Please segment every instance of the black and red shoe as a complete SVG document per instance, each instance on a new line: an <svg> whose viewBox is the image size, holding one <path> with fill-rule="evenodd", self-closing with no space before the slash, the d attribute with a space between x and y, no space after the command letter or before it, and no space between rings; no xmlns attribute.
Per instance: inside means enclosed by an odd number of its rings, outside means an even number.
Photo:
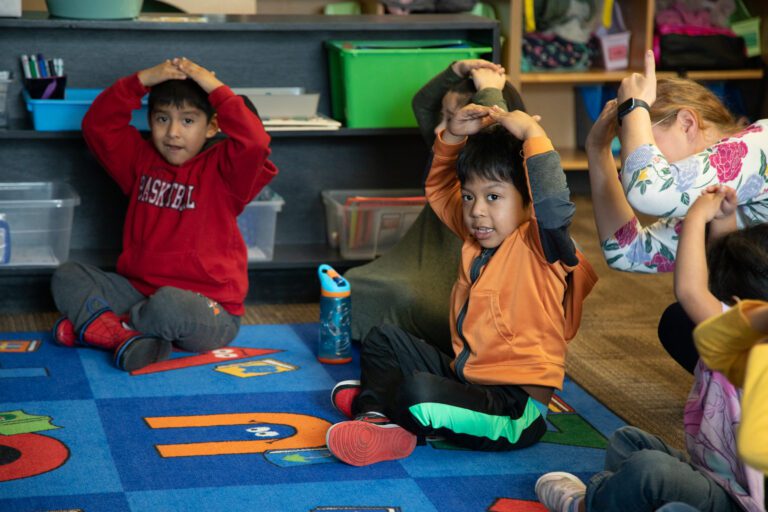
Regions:
<svg viewBox="0 0 768 512"><path fill-rule="evenodd" d="M114 352L114 364L120 369L129 372L140 369L156 362L162 361L166 359L171 355L172 349L172 342L154 337L142 335L136 335L124 341Z"/></svg>
<svg viewBox="0 0 768 512"><path fill-rule="evenodd" d="M331 426L326 435L326 442L328 450L338 459L353 466L364 466L384 461L401 459L411 455L417 443L417 436L391 421L384 415L374 412L370 412L358 416L355 420L338 423Z"/></svg>
<svg viewBox="0 0 768 512"><path fill-rule="evenodd" d="M358 380L345 380L336 384L332 390L331 395L331 401L334 408L346 417L350 419L353 419L352 408L352 404L354 400L361 392L361 382Z"/></svg>
<svg viewBox="0 0 768 512"><path fill-rule="evenodd" d="M79 336L75 331L73 323L65 316L61 316L55 323L52 329L52 335L55 342L61 346L72 347L78 347Z"/></svg>

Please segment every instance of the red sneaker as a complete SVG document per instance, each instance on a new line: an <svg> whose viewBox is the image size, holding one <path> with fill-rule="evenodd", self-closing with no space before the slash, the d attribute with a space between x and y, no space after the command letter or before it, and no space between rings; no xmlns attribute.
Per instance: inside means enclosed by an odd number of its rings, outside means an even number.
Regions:
<svg viewBox="0 0 768 512"><path fill-rule="evenodd" d="M329 451L341 461L354 466L364 466L384 461L401 459L411 455L417 443L417 437L379 413L372 412L358 416L355 420L338 423L330 427L326 435L326 443Z"/></svg>
<svg viewBox="0 0 768 512"><path fill-rule="evenodd" d="M53 339L57 344L68 347L74 347L78 346L78 336L75 331L73 324L66 316L61 316L55 323L52 330Z"/></svg>
<svg viewBox="0 0 768 512"><path fill-rule="evenodd" d="M340 382L335 385L331 393L331 401L334 408L346 417L351 419L353 418L352 409L352 402L361 393L361 384L359 380L346 380Z"/></svg>

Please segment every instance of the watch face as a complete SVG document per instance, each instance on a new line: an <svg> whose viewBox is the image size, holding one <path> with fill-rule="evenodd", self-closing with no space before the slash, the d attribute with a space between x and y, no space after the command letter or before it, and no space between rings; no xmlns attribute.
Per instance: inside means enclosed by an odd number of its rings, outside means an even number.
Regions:
<svg viewBox="0 0 768 512"><path fill-rule="evenodd" d="M641 100L634 98L630 98L622 103L617 110L617 115L619 124L620 126L622 122L622 118L632 111L636 108L640 107L644 108L650 112L650 106L645 102Z"/></svg>
<svg viewBox="0 0 768 512"><path fill-rule="evenodd" d="M618 110L619 115L625 114L635 108L635 102L634 98L630 98L622 103L623 104L619 105Z"/></svg>

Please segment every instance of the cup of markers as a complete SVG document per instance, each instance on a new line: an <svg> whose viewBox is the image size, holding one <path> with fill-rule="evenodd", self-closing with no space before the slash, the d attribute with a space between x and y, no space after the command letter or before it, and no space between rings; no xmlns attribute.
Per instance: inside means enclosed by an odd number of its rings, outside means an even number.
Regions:
<svg viewBox="0 0 768 512"><path fill-rule="evenodd" d="M41 54L31 54L27 55L21 55L20 59L24 78L24 86L29 95L32 99L63 99L66 87L66 76L64 73L64 64L63 59L59 58L47 59Z"/></svg>

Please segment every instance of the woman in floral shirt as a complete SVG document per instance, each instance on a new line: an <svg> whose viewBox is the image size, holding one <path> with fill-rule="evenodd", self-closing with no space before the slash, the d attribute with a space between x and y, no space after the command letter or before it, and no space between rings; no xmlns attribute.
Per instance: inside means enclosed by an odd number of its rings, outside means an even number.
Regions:
<svg viewBox="0 0 768 512"><path fill-rule="evenodd" d="M739 229L768 220L768 178L766 174L766 155L768 151L768 120L762 120L742 129L733 116L709 90L689 80L673 79L656 82L653 55L650 51L646 56L645 74L634 74L622 81L617 100L607 104L589 135L587 145L592 195L597 226L605 258L609 266L617 270L646 273L669 272L674 270L679 235L683 218L697 197L710 185L724 184L736 190L738 199L737 221ZM673 304L665 313L660 324L660 337L665 347L680 364L692 372L698 358L691 336L693 325L678 304ZM617 105L630 98L644 100L652 109L636 108L623 117L621 127L617 126ZM616 166L609 144L618 131L622 143L622 168L617 181ZM658 221L648 226L641 226L632 207L640 212L659 217Z"/></svg>

